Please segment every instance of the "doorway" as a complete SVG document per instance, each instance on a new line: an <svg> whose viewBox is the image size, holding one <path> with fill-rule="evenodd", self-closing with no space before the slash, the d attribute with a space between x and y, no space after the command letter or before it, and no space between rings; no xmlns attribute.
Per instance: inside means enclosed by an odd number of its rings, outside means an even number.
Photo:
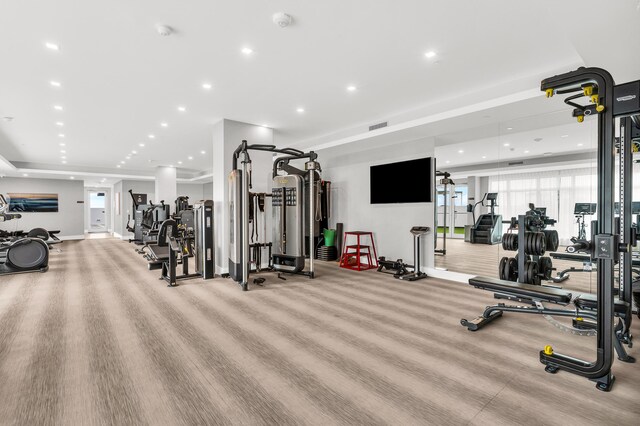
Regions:
<svg viewBox="0 0 640 426"><path fill-rule="evenodd" d="M105 191L91 190L88 199L89 204L88 215L89 213L88 232L91 233L103 233L108 231L108 221L107 196L107 192Z"/></svg>
<svg viewBox="0 0 640 426"><path fill-rule="evenodd" d="M464 238L464 228L467 223L467 214L466 205L468 201L468 188L466 184L461 184L457 185L448 185L445 193L443 184L436 187L437 193L437 232L440 236L446 233L448 238Z"/></svg>

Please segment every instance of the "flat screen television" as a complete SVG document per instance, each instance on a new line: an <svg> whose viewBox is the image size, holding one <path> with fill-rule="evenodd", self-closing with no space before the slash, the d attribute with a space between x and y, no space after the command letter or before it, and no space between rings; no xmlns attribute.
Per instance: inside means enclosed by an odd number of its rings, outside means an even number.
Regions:
<svg viewBox="0 0 640 426"><path fill-rule="evenodd" d="M433 179L432 158L423 158L419 159L379 165L370 167L370 204L409 203L413 203L432 202L434 184Z"/></svg>

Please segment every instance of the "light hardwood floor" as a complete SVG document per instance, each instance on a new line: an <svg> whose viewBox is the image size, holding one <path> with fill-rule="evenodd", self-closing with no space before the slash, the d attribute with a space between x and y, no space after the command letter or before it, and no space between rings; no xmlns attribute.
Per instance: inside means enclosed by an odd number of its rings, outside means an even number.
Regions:
<svg viewBox="0 0 640 426"><path fill-rule="evenodd" d="M228 279L186 281L178 288L167 288L128 243L108 238L63 243L61 253L52 253L50 272L0 277L0 423L25 425L128 424L178 425L213 424L298 424L487 425L541 424L576 425L637 425L640 413L640 366L615 362L616 385L611 393L598 392L589 380L567 373L547 374L538 360L538 351L547 343L566 353L591 359L594 355L594 338L562 334L540 317L508 315L475 334L459 325L460 318L477 316L485 305L493 303L492 295L463 284L430 278L409 284L375 271L357 272L338 268L336 263L318 262L318 279L293 276L284 281L268 273L265 285L244 293Z"/></svg>

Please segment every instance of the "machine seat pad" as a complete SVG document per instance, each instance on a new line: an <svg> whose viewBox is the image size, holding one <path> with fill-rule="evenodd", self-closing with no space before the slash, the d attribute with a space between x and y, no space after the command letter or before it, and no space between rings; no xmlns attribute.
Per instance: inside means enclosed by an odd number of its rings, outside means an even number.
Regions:
<svg viewBox="0 0 640 426"><path fill-rule="evenodd" d="M495 278L477 276L473 278L469 279L469 284L477 288L513 295L517 297L529 298L541 301L545 301L562 304L568 304L571 300L572 294L563 290L535 285L519 283L510 281L502 280Z"/></svg>
<svg viewBox="0 0 640 426"><path fill-rule="evenodd" d="M577 308L585 310L597 310L598 306L597 301L597 296L594 294L581 294L573 301ZM630 315L631 311L630 303L617 299L615 299L614 304L614 312L617 314Z"/></svg>
<svg viewBox="0 0 640 426"><path fill-rule="evenodd" d="M160 261L167 260L169 260L169 257L170 247L168 246L148 245L147 247L151 255L151 256Z"/></svg>

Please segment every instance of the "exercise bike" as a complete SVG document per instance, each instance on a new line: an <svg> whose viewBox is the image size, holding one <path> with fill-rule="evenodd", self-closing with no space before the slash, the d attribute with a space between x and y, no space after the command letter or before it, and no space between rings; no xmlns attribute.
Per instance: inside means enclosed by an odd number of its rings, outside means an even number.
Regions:
<svg viewBox="0 0 640 426"><path fill-rule="evenodd" d="M13 274L31 272L46 272L48 269L49 251L49 247L46 242L39 238L19 238L0 240L0 275ZM22 218L20 214L4 213L9 208L4 196L0 193L0 222Z"/></svg>

